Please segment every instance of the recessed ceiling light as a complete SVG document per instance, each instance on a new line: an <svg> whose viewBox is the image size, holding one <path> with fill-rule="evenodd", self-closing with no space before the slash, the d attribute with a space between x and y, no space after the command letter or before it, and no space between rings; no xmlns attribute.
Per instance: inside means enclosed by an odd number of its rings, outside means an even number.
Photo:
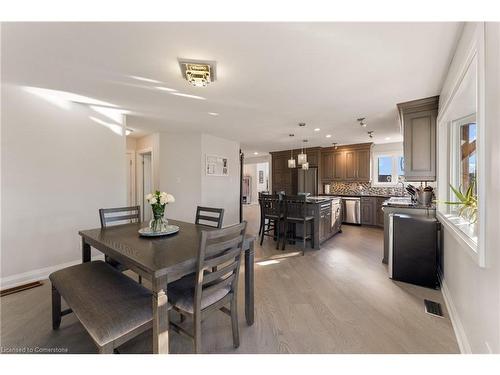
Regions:
<svg viewBox="0 0 500 375"><path fill-rule="evenodd" d="M128 77L135 79L136 80L137 80L145 82L154 83L160 83L162 82L154 79L152 79L148 78L139 76L134 76L132 75Z"/></svg>
<svg viewBox="0 0 500 375"><path fill-rule="evenodd" d="M327 134L326 137L326 138L330 138L333 136L331 134Z"/></svg>
<svg viewBox="0 0 500 375"><path fill-rule="evenodd" d="M212 112L208 112L209 115L214 116L218 116L219 114L220 113Z"/></svg>
<svg viewBox="0 0 500 375"><path fill-rule="evenodd" d="M177 90L170 88L162 86L158 86L155 88L162 91L173 92L177 91Z"/></svg>
<svg viewBox="0 0 500 375"><path fill-rule="evenodd" d="M196 99L201 100L206 100L206 98L199 96L186 94L178 92L171 92L172 96L173 95L184 97Z"/></svg>
<svg viewBox="0 0 500 375"><path fill-rule="evenodd" d="M388 137L385 137L385 140L390 140L392 138Z"/></svg>
<svg viewBox="0 0 500 375"><path fill-rule="evenodd" d="M260 154L257 152L252 153L255 155L256 155Z"/></svg>
<svg viewBox="0 0 500 375"><path fill-rule="evenodd" d="M315 128L314 131L316 132L318 132L322 129L318 128Z"/></svg>

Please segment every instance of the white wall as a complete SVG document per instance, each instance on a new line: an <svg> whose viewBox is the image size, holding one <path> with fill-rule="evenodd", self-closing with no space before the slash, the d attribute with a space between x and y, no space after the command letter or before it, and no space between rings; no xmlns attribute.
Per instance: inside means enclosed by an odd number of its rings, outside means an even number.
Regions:
<svg viewBox="0 0 500 375"><path fill-rule="evenodd" d="M176 198L176 202L168 205L166 211L167 218L190 222L194 222L196 210L196 207L201 204L201 175L200 171L201 133L169 133L163 132L159 134L160 145L159 172L159 185L161 191L165 191L171 194Z"/></svg>
<svg viewBox="0 0 500 375"><path fill-rule="evenodd" d="M500 218L500 139L500 112L498 103L500 103L500 27L498 23L468 23L465 27L442 90L440 98L440 117L445 116L442 112L447 110L448 101L452 96L469 52L475 43L479 42L484 30L485 40L485 54L479 58L480 84L484 89L479 91L479 107L481 119L477 124L484 129L483 143L478 146L485 148L484 172L477 177L484 183L484 219L480 224L480 230L484 231L485 267L481 267L475 259L469 255L466 244L456 236L448 226L444 225L444 244L442 264L443 270L443 290L462 351L477 353L500 353L500 245L499 226ZM441 197L448 186L442 178L446 175L446 140L440 139L438 143L438 189ZM439 121L439 132L445 122Z"/></svg>
<svg viewBox="0 0 500 375"><path fill-rule="evenodd" d="M189 222L194 222L197 205L202 205L225 208L224 221L225 226L239 222L239 143L210 135L198 133L171 133L163 132L159 134L160 144L159 172L160 182L160 190L165 191L174 195L177 201L167 207L166 217ZM205 162L206 154L228 157L229 177L205 176Z"/></svg>
<svg viewBox="0 0 500 375"><path fill-rule="evenodd" d="M224 226L239 223L240 171L239 153L240 146L237 142L206 134L202 134L201 138L202 142L201 155L201 202L204 206L224 208ZM217 176L207 176L205 172L205 159L207 154L220 156L228 158L228 168L229 176L225 177Z"/></svg>
<svg viewBox="0 0 500 375"><path fill-rule="evenodd" d="M68 263L81 261L81 248L78 230L99 227L98 208L126 205L125 138L89 119L88 107L70 102L67 109L63 109L14 85L2 84L1 121L1 154L2 170L1 193L1 280L2 288L46 277L48 273Z"/></svg>
<svg viewBox="0 0 500 375"><path fill-rule="evenodd" d="M160 185L160 137L159 133L154 133L140 138L136 138L136 152L140 152L146 150L150 150L152 154L153 174L152 183L153 181L153 189L156 190Z"/></svg>

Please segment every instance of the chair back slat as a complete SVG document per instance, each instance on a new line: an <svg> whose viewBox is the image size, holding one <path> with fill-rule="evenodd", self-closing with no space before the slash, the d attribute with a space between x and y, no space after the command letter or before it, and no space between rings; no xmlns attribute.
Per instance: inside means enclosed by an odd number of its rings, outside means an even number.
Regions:
<svg viewBox="0 0 500 375"><path fill-rule="evenodd" d="M203 225L218 228L222 228L224 212L224 208L220 208L206 207L198 206L196 213L195 224L199 225Z"/></svg>
<svg viewBox="0 0 500 375"><path fill-rule="evenodd" d="M225 241L214 243L207 245L206 249L206 253L207 255L212 254L217 251L227 250L234 247L239 246L240 242L239 244L240 239L238 238L232 238L230 239Z"/></svg>
<svg viewBox="0 0 500 375"><path fill-rule="evenodd" d="M226 251L225 251L223 255L219 255L219 256L208 259L204 261L205 268L210 268L219 266L239 256L239 250L240 246L237 247Z"/></svg>
<svg viewBox="0 0 500 375"><path fill-rule="evenodd" d="M212 283L206 286L203 290L204 293L211 293L226 287L231 287L232 291L233 290L231 286L237 278L237 274L236 273L232 273L231 275L225 278L221 279L221 281L216 283Z"/></svg>
<svg viewBox="0 0 500 375"><path fill-rule="evenodd" d="M223 229L202 231L198 256L197 273L194 301L194 306L195 312L200 312L202 296L205 293L211 293L224 288L230 288L229 293L234 292L237 288L241 257L246 229L246 221ZM205 272L217 266L222 266L214 272Z"/></svg>
<svg viewBox="0 0 500 375"><path fill-rule="evenodd" d="M284 211L286 217L301 218L305 218L307 215L307 200L306 202L307 197L304 195L299 195L295 196L286 196L284 199Z"/></svg>
<svg viewBox="0 0 500 375"><path fill-rule="evenodd" d="M130 206L128 207L109 208L103 209L104 208L99 209L99 213L101 225L101 228L106 228L109 223L123 222L122 224L133 222L141 222L140 206Z"/></svg>
<svg viewBox="0 0 500 375"><path fill-rule="evenodd" d="M277 216L281 215L282 211L282 201L278 194L272 195L261 195L260 200L259 198L259 203L261 207L262 217L270 216Z"/></svg>
<svg viewBox="0 0 500 375"><path fill-rule="evenodd" d="M203 278L203 285L205 285L225 276L232 273L238 266L238 262L236 261L232 261L232 262L212 272L208 272Z"/></svg>

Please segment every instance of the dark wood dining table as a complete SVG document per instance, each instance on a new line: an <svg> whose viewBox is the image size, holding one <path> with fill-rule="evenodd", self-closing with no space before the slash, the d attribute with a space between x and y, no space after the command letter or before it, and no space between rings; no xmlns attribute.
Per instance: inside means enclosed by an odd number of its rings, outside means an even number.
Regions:
<svg viewBox="0 0 500 375"><path fill-rule="evenodd" d="M153 353L169 353L169 324L167 291L168 283L179 279L196 271L196 263L201 234L202 230L213 230L213 228L175 220L169 220L169 223L181 227L178 233L166 236L156 237L142 237L137 233L140 228L147 226L147 223L135 223L78 231L82 239L82 262L89 262L91 258L91 251L92 247L107 255L151 282L152 286L153 336ZM247 235L244 242L245 286L245 313L247 324L251 326L254 322L254 236Z"/></svg>

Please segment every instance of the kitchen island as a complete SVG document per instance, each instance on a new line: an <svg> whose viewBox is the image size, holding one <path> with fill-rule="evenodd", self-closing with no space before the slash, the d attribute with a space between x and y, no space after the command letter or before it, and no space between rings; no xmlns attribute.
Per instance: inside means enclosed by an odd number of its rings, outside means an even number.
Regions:
<svg viewBox="0 0 500 375"><path fill-rule="evenodd" d="M307 214L314 217L314 231L313 235L314 239L314 249L320 249L320 245L341 231L342 217L342 209L339 197L329 196L311 196L307 198ZM301 233L302 228L301 224L297 224L297 233Z"/></svg>

